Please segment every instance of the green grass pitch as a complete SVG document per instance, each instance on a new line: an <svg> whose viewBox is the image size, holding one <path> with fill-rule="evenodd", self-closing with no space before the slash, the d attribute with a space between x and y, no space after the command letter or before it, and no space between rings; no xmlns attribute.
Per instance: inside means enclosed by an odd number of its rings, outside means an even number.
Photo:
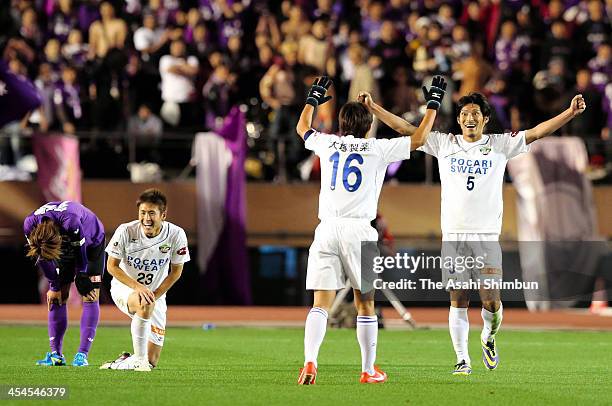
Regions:
<svg viewBox="0 0 612 406"><path fill-rule="evenodd" d="M150 373L98 370L97 366L132 347L128 327L100 327L90 357L91 366L87 368L59 367L38 367L33 364L47 352L46 327L23 327L1 326L0 330L1 352L0 385L30 386L35 385L55 386L62 385L69 387L70 398L57 404L103 405L206 404L320 405L327 404L492 404L555 404L612 404L612 333L594 332L528 332L502 331L498 337L501 360L498 370L490 372L481 364L478 331L473 330L470 336L473 373L470 377L455 377L450 374L454 358L447 330L397 331L380 331L377 363L390 375L388 382L381 385L362 385L358 383L360 368L360 354L354 330L329 330L319 356L319 373L316 386L298 387L296 381L302 358L303 331L299 329L220 328L212 330L169 328L159 368ZM70 362L78 345L78 326L70 326L63 349ZM0 404L48 403L39 400L28 402L3 400Z"/></svg>

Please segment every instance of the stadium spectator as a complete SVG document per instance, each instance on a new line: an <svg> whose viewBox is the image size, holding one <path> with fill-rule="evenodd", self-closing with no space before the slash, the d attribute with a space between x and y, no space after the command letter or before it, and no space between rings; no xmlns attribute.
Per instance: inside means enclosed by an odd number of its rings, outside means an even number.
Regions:
<svg viewBox="0 0 612 406"><path fill-rule="evenodd" d="M585 62L593 56L596 50L599 45L610 41L612 33L612 29L609 16L605 16L605 10L601 0L588 0L587 4L588 16L587 20L577 28L577 36L580 42L587 46L578 50L579 62Z"/></svg>
<svg viewBox="0 0 612 406"><path fill-rule="evenodd" d="M612 81L612 48L609 42L600 44L597 49L597 53L595 57L589 61L588 66L592 73L592 83L603 93L606 85Z"/></svg>
<svg viewBox="0 0 612 406"><path fill-rule="evenodd" d="M142 60L146 62L150 60L152 55L164 45L168 40L168 32L158 27L156 22L155 15L149 12L144 15L142 26L134 32L133 40L135 49L141 53Z"/></svg>
<svg viewBox="0 0 612 406"><path fill-rule="evenodd" d="M269 105L274 112L274 119L270 125L268 144L272 151L277 149L273 146L280 143L282 149L286 145L286 166L280 161L281 178L285 178L287 169L293 172L288 175L296 178L300 177L294 171L299 160L302 147L295 136L295 127L299 118L299 103L304 92L303 84L301 76L303 68L297 59L297 52L298 48L296 42L286 42L281 45L282 58L278 58L265 74L260 83L260 93L263 101ZM283 152L277 154L277 159L284 160Z"/></svg>
<svg viewBox="0 0 612 406"><path fill-rule="evenodd" d="M298 59L301 64L314 67L321 74L326 73L326 64L330 56L329 41L330 34L329 36L328 18L322 18L315 21L312 25L310 33L302 37L301 38L298 43Z"/></svg>
<svg viewBox="0 0 612 406"><path fill-rule="evenodd" d="M185 127L189 128L195 124L196 106L194 103L195 93L194 80L199 71L199 63L197 58L193 56L187 56L184 42L181 40L175 40L171 43L170 50L170 54L162 56L159 63L159 70L161 77L161 95L164 105L162 108L162 118L168 123L174 126ZM175 110L177 107L180 112L178 116L175 114L163 113L166 111Z"/></svg>
<svg viewBox="0 0 612 406"><path fill-rule="evenodd" d="M502 24L499 38L495 44L495 65L498 70L508 76L513 76L523 71L524 64L528 62L529 54L529 43L521 36L517 36L516 24L512 21L507 20Z"/></svg>
<svg viewBox="0 0 612 406"><path fill-rule="evenodd" d="M291 5L287 10L283 10L283 13L286 13L287 20L281 24L280 29L286 40L291 40L296 41L306 34L310 31L311 24L301 7L298 5ZM282 2L286 4L290 2Z"/></svg>
<svg viewBox="0 0 612 406"><path fill-rule="evenodd" d="M216 130L221 128L224 119L229 112L232 106L232 100L235 96L236 75L231 72L227 62L221 61L215 68L208 80L203 87L202 93L204 98L205 116L206 116L205 123L206 127L212 130Z"/></svg>
<svg viewBox="0 0 612 406"><path fill-rule="evenodd" d="M36 11L32 8L27 8L22 12L21 17L21 25L19 31L21 38L27 42L29 46L37 48L41 47L44 39L41 30L38 25L38 17Z"/></svg>
<svg viewBox="0 0 612 406"><path fill-rule="evenodd" d="M83 39L81 31L75 28L69 32L66 43L62 44L61 53L64 60L71 65L77 67L77 69L83 69L87 61L88 45L83 43Z"/></svg>
<svg viewBox="0 0 612 406"><path fill-rule="evenodd" d="M61 81L56 84L53 94L53 103L58 126L65 133L73 135L83 116L80 95L80 90L77 81L77 72L73 67L67 66L63 66L61 73Z"/></svg>
<svg viewBox="0 0 612 406"><path fill-rule="evenodd" d="M589 101L589 108L581 115L577 117L568 124L567 130L568 134L590 139L599 138L601 134L601 130L605 125L606 116L603 110L603 98L601 92L593 85L591 73L587 68L579 69L576 75L576 83L575 87L570 94L582 94L585 99Z"/></svg>
<svg viewBox="0 0 612 406"><path fill-rule="evenodd" d="M163 128L163 124L161 119L153 113L148 105L144 104L139 106L137 113L129 118L127 129L129 137L134 140L134 145L136 148L134 158L136 162L144 161L153 162L159 162L161 158L159 149L162 137Z"/></svg>
<svg viewBox="0 0 612 406"><path fill-rule="evenodd" d="M109 2L101 2L99 10L101 18L90 25L89 32L89 41L90 59L98 58L102 59L106 57L110 50L116 49L120 50L124 48L127 35L127 27L125 21L116 17L113 5Z"/></svg>
<svg viewBox="0 0 612 406"><path fill-rule="evenodd" d="M546 67L552 58L559 58L568 66L572 66L573 61L572 60L573 46L571 38L570 39L567 23L562 20L553 21L552 23L549 37L545 40L542 47L541 60L540 66Z"/></svg>
<svg viewBox="0 0 612 406"><path fill-rule="evenodd" d="M49 19L48 30L54 38L57 38L62 44L66 41L73 30L78 27L78 17L73 7L73 0L60 0L57 2L58 8L54 10Z"/></svg>

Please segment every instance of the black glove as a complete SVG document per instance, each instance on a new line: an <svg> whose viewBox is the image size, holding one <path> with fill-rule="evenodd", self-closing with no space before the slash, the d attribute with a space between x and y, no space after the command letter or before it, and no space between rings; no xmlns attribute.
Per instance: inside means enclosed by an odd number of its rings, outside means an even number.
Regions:
<svg viewBox="0 0 612 406"><path fill-rule="evenodd" d="M427 104L427 109L431 109L438 110L444 97L447 84L444 78L440 76L433 76L432 83L428 91L424 85L422 88L423 94Z"/></svg>
<svg viewBox="0 0 612 406"><path fill-rule="evenodd" d="M314 107L323 104L333 98L331 96L325 96L326 91L327 91L332 83L328 76L324 76L316 79L310 89L306 100L306 104L310 104Z"/></svg>
<svg viewBox="0 0 612 406"><path fill-rule="evenodd" d="M75 283L77 290L81 296L85 296L89 294L92 290L100 288L101 282L92 282L89 275L80 271L76 276Z"/></svg>

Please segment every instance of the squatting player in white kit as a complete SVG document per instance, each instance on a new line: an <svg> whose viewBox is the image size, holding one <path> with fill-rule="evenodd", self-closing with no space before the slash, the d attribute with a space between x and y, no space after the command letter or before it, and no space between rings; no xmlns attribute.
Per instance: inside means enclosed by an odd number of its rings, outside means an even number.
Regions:
<svg viewBox="0 0 612 406"><path fill-rule="evenodd" d="M377 242L378 234L370 223L376 217L377 205L387 167L392 162L409 159L411 151L422 145L422 140L432 128L446 85L441 77L435 77L429 91L424 90L428 108L420 126L413 133L412 137L400 137L393 140L366 138L374 118L360 102L349 102L342 107L339 114L339 124L340 136L321 133L311 128L313 115L317 106L332 98L325 95L331 83L327 76L316 80L310 90L296 129L305 142L305 146L321 158L321 186L319 198L319 218L322 222L318 225L309 253L306 288L314 291L314 304L306 319L304 343L305 362L298 379L298 384L308 385L315 383L317 371L317 356L325 334L329 309L334 299L337 290L344 288L347 279L353 289L358 313L357 322L357 338L361 348L362 366L361 383L378 383L386 381L387 375L375 366L378 326L374 308L374 291L370 290L362 292L361 273L361 242Z"/></svg>
<svg viewBox="0 0 612 406"><path fill-rule="evenodd" d="M490 118L491 109L485 97L477 92L459 99L457 120L462 130L462 135L434 132L430 133L420 150L437 157L441 182L441 224L443 237L442 257L479 257L484 258L484 266L463 272L453 269L443 269L443 281L445 285L472 281L501 280L502 276L501 250L498 241L501 230L503 209L503 177L507 161L515 156L528 150L528 144L538 139L551 134L585 110L586 105L582 95L576 95L572 100L568 109L553 118L525 131L483 135L483 131ZM469 323L468 319L469 289L450 289L449 329L457 360L453 375L469 375L472 371L468 348ZM481 313L484 325L481 335L482 358L485 366L492 371L498 366L499 360L495 338L501 324L503 311L499 289L484 289L481 283L480 296L483 306ZM369 97L366 103L378 118L402 134L407 133L412 127L402 119L374 104Z"/></svg>
<svg viewBox="0 0 612 406"><path fill-rule="evenodd" d="M108 255L107 268L113 279L111 283L111 295L118 308L132 319L131 330L134 355L125 354L116 361L102 365L101 369L133 369L139 371L149 371L157 365L164 341L166 324L166 308L165 294L181 276L184 264L190 260L186 236L184 230L166 220L167 199L161 191L154 189L148 189L141 194L137 202L138 220L119 225L106 249Z"/></svg>

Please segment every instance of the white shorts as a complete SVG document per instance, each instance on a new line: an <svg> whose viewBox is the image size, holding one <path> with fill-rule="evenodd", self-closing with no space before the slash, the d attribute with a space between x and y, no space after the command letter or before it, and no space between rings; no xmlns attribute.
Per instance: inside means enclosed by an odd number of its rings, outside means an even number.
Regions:
<svg viewBox="0 0 612 406"><path fill-rule="evenodd" d="M165 298L165 296L156 301L151 320L151 330L149 334L148 340L154 344L159 346L163 346L165 336L166 316L167 308ZM128 309L128 298L134 291L133 289L117 281L113 280L111 284L111 297L120 310L131 318L133 317L133 312L131 315Z"/></svg>
<svg viewBox="0 0 612 406"><path fill-rule="evenodd" d="M446 286L449 280L460 282L467 282L472 281L481 283L485 280L490 280L501 281L503 276L502 269L502 252L499 243L499 234L459 233L443 233L441 256L442 261L442 281Z"/></svg>
<svg viewBox="0 0 612 406"><path fill-rule="evenodd" d="M362 219L336 219L323 221L316 227L314 240L309 250L306 284L306 290L339 290L344 288L348 279L352 288L361 290L361 243L370 241L375 243L378 239L378 232L371 226L370 221Z"/></svg>

